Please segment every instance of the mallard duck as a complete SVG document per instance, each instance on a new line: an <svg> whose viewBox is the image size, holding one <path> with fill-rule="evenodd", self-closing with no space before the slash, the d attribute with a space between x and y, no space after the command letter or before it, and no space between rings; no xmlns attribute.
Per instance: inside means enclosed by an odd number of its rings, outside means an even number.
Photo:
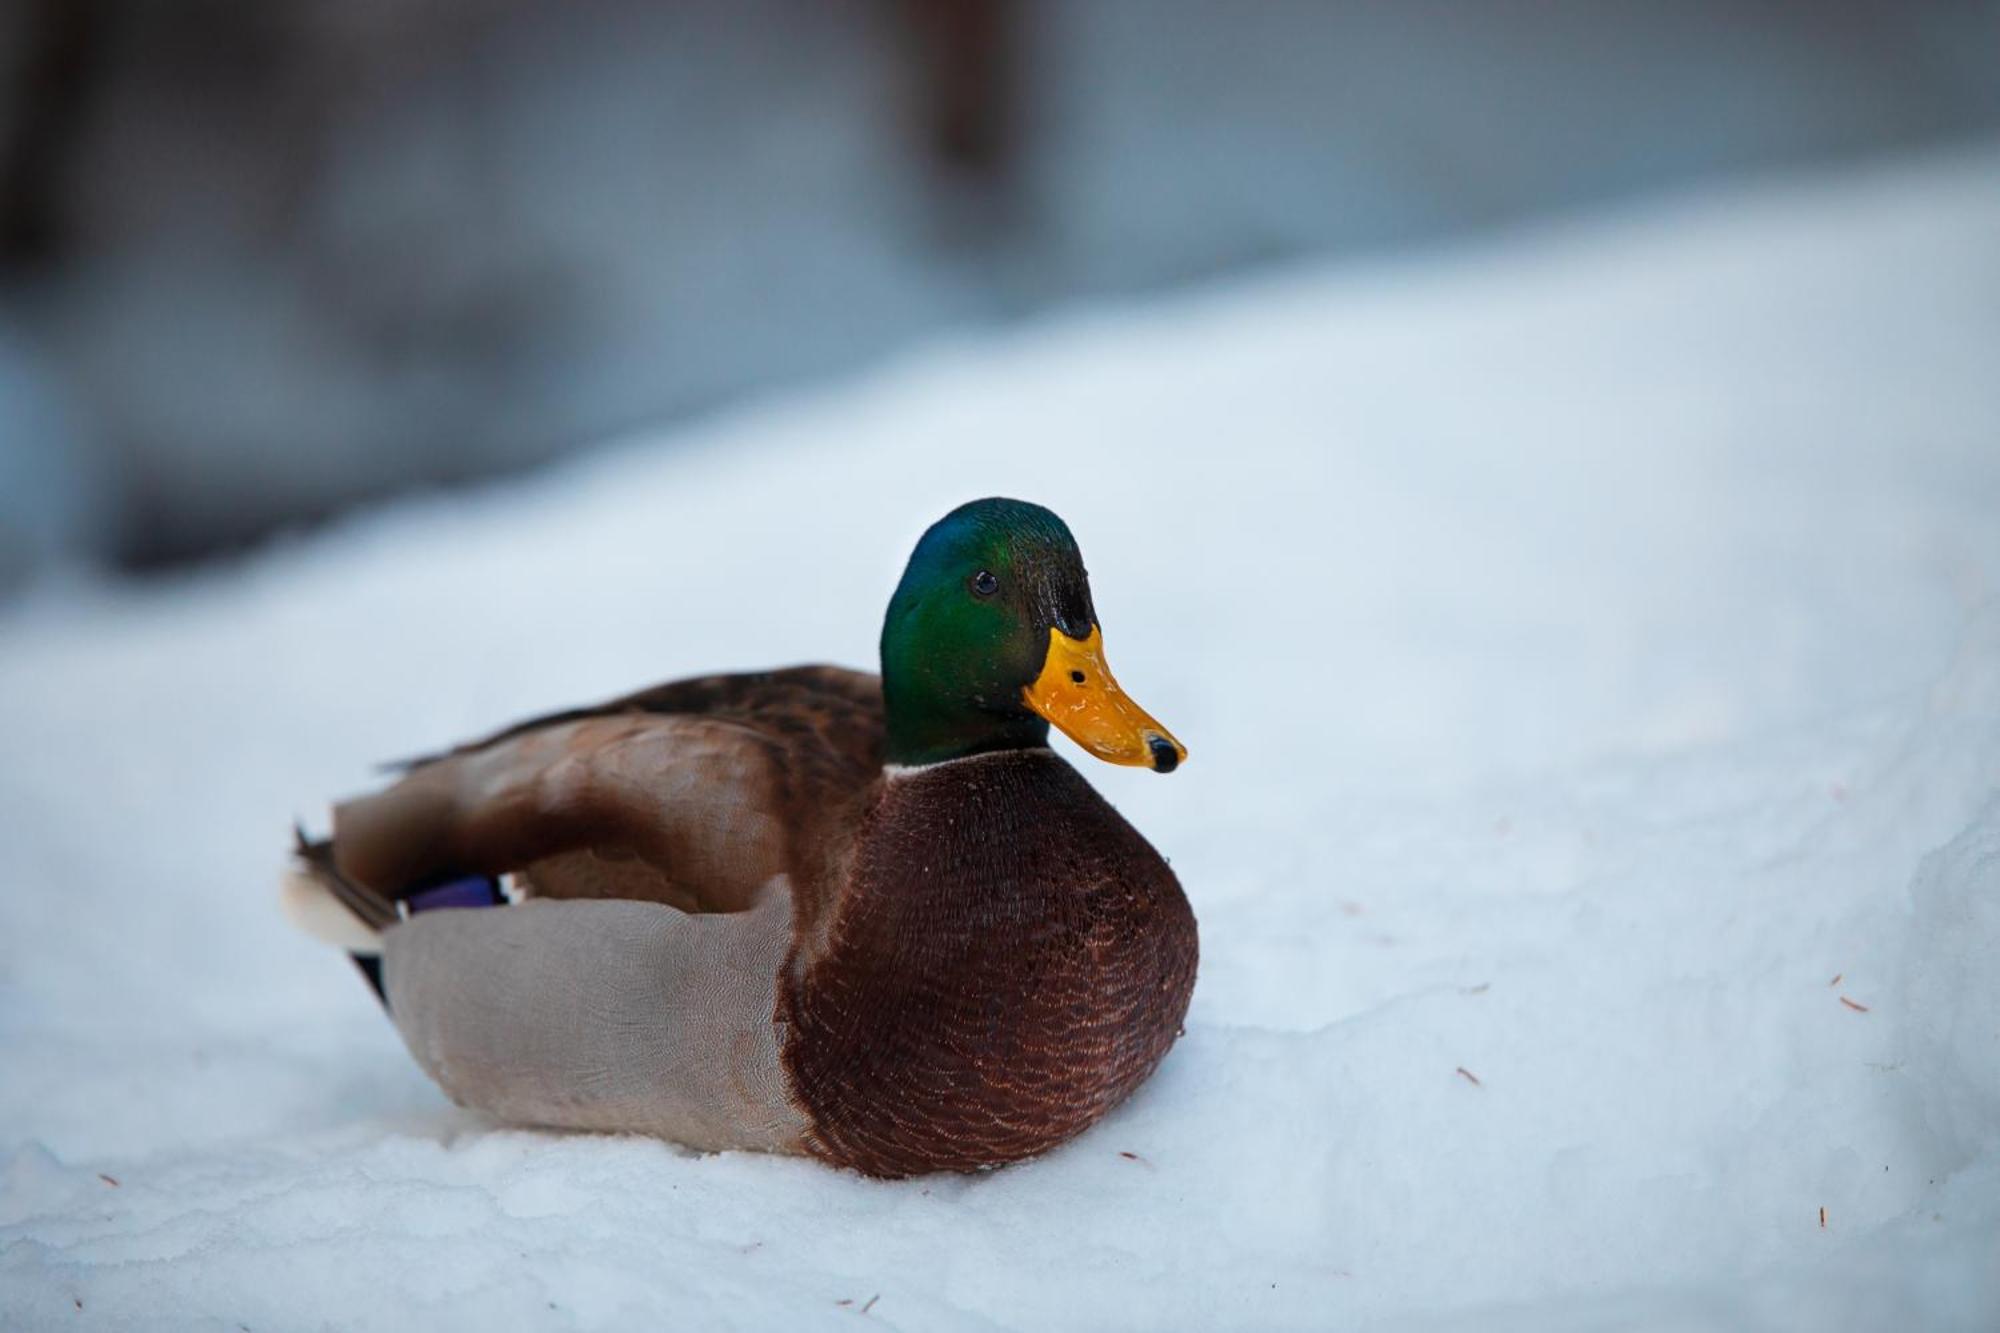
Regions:
<svg viewBox="0 0 2000 1333"><path fill-rule="evenodd" d="M1048 745L1051 723L1102 760L1171 773L1188 752L1112 678L1079 548L1063 520L1034 503L988 498L956 508L923 534L887 607L878 676L825 665L680 680L594 707L551 714L409 766L393 786L336 806L331 838L300 842L283 894L296 921L353 953L418 1063L457 1103L517 1125L650 1133L695 1148L802 1153L877 1177L993 1167L1039 1154L1088 1128L1150 1076L1178 1035L1197 972L1197 926L1177 878L1154 848Z"/></svg>

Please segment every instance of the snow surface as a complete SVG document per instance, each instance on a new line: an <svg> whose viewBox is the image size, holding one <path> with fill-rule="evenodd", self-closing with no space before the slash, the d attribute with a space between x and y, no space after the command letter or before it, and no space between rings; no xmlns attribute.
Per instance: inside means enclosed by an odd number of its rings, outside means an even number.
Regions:
<svg viewBox="0 0 2000 1333"><path fill-rule="evenodd" d="M0 1260L0 1328L997 1328L1993 1328L2000 1310L2000 148L1830 180L1768 184L1373 267L1298 273L931 351L858 383L768 402L511 487L402 504L229 569L167 585L48 588L0 624ZM419 1074L347 965L284 927L272 892L289 820L367 782L368 764L473 734L522 713L707 668L871 659L880 610L914 535L952 502L995 491L1051 503L1081 535L1120 679L1193 749L1171 779L1090 764L1086 772L1173 859L1202 921L1204 965L1186 1036L1154 1080L1099 1128L1045 1159L983 1176L882 1184L794 1160L500 1129L451 1107Z"/></svg>

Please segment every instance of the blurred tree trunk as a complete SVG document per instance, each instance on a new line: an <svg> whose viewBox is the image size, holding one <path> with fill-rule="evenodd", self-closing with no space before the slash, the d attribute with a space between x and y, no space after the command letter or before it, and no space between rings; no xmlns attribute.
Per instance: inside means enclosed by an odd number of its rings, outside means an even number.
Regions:
<svg viewBox="0 0 2000 1333"><path fill-rule="evenodd" d="M1016 26L1020 17L1012 0L906 0L903 10L915 36L921 70L925 138L936 162L948 171L995 183L1006 173L1015 154L1016 118L1014 72Z"/></svg>
<svg viewBox="0 0 2000 1333"><path fill-rule="evenodd" d="M102 0L22 0L12 20L19 49L5 92L4 138L0 138L0 268L37 268L61 257L74 237L66 203L66 178L94 91L101 78L107 24Z"/></svg>

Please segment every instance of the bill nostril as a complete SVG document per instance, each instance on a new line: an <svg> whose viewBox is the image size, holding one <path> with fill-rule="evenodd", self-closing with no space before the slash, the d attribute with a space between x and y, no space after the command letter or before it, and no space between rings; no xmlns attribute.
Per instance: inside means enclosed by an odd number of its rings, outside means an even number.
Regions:
<svg viewBox="0 0 2000 1333"><path fill-rule="evenodd" d="M1156 773L1171 773L1179 764L1179 752L1171 742L1156 734L1148 734L1148 744L1152 758L1152 767Z"/></svg>
<svg viewBox="0 0 2000 1333"><path fill-rule="evenodd" d="M1080 684L1085 683L1086 678L1085 673L1080 670L1071 670L1070 677L1073 683Z"/></svg>

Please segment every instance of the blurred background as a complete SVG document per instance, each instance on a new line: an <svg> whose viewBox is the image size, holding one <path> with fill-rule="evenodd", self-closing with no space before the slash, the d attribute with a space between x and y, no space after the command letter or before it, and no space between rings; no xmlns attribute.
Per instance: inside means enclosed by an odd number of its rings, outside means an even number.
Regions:
<svg viewBox="0 0 2000 1333"><path fill-rule="evenodd" d="M454 486L540 464L619 431L706 410L750 391L854 370L923 338L1274 264L1424 244L1722 177L1966 140L2000 127L2000 3L1804 3L1799 0L1546 0L1483 4L1147 0L567 0L0 0L0 596L51 566L147 570L210 557L399 490Z"/></svg>

